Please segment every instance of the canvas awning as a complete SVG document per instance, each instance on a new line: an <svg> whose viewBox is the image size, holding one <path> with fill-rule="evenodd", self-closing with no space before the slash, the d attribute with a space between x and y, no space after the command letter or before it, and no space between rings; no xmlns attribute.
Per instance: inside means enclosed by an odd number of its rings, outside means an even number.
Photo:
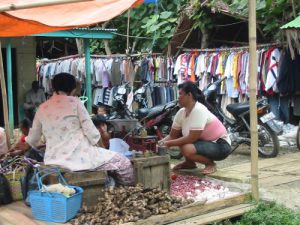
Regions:
<svg viewBox="0 0 300 225"><path fill-rule="evenodd" d="M110 20L115 17L121 14L130 8L135 7L144 2L143 0L92 0L73 3L68 3L60 5L43 6L39 7L23 9L19 9L15 11L5 11L0 13L0 37L11 37L26 36L63 30L69 30L75 28L92 26L93 25ZM9 130L7 102L7 97L2 60L2 55L0 52L0 80L3 102L5 127L8 138L10 136L8 130ZM41 5L47 1L37 0L1 0L0 5L1 8L6 8L6 6L23 4L24 5L39 3ZM9 100L12 100L11 75L9 71L12 65L8 65L8 79ZM13 118L12 109L12 103L10 103L10 118ZM87 58L90 56L88 51L85 53ZM84 45L88 46L87 38ZM13 127L13 120L11 119L11 127ZM9 44L8 49L12 49ZM6 57L11 59L11 56Z"/></svg>
<svg viewBox="0 0 300 225"><path fill-rule="evenodd" d="M0 37L9 37L24 36L61 30L71 29L77 27L86 27L110 20L115 17L121 14L127 10L140 4L143 3L143 0L95 0L85 2L71 3L59 5L46 6L28 9L24 9L13 11L8 11L0 13ZM0 6L24 2L28 3L31 2L42 2L39 0L1 0Z"/></svg>
<svg viewBox="0 0 300 225"><path fill-rule="evenodd" d="M280 29L282 29L285 31L287 38L288 45L290 50L292 59L296 58L295 57L294 48L296 48L300 49L300 16L298 16L298 17L286 24L281 27Z"/></svg>

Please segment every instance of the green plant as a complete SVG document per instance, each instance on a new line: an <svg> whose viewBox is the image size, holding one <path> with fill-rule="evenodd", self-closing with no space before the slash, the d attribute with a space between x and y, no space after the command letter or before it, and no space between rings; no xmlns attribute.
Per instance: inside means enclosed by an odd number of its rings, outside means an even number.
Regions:
<svg viewBox="0 0 300 225"><path fill-rule="evenodd" d="M221 223L216 223L213 225L219 225L223 224L232 225L299 225L300 223L300 215L282 205L272 202L270 203L260 202L255 208L242 215L239 221L235 222L226 221Z"/></svg>

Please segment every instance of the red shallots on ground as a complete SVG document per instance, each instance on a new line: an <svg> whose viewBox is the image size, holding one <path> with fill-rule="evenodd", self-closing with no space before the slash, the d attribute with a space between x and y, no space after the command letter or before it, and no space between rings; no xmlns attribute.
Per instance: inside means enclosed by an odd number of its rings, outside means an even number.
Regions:
<svg viewBox="0 0 300 225"><path fill-rule="evenodd" d="M237 192L232 192L227 188L206 178L200 178L196 176L172 175L171 178L171 196L181 197L185 199L192 199L195 201L207 201L209 202L227 197L237 194Z"/></svg>

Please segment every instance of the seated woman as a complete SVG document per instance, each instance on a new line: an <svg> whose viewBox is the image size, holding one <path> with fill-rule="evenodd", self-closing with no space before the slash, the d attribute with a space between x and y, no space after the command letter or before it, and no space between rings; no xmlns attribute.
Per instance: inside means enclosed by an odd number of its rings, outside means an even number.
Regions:
<svg viewBox="0 0 300 225"><path fill-rule="evenodd" d="M52 83L52 87L54 92L52 97L40 106L35 116L32 127L28 135L25 139L30 146L35 146L42 135L44 135L46 140L46 147L44 159L45 165L54 165L68 169L72 171L91 170L114 170L116 174L116 182L121 185L130 185L134 183L133 169L130 160L115 152L96 146L100 138L100 134L94 125L86 109L80 100L76 97L71 96L76 86L75 78L71 74L65 73L61 73L54 76Z"/></svg>

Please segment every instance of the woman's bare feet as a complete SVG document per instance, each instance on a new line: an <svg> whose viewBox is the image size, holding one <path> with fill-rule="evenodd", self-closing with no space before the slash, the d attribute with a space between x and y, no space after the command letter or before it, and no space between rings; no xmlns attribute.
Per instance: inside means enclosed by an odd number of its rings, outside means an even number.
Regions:
<svg viewBox="0 0 300 225"><path fill-rule="evenodd" d="M211 174L217 171L216 164L214 163L210 165L206 165L204 169L202 171L203 174L206 175Z"/></svg>

